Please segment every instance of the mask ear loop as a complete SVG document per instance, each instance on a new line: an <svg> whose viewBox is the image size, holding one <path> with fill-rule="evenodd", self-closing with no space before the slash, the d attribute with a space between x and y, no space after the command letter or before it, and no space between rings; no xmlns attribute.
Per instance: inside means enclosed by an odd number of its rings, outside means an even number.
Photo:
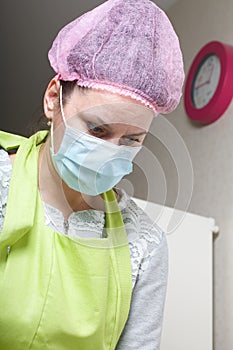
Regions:
<svg viewBox="0 0 233 350"><path fill-rule="evenodd" d="M63 106L63 102L62 91L62 85L60 85L59 98L60 108L62 116L63 121L65 126L67 126L67 124L65 118Z"/></svg>
<svg viewBox="0 0 233 350"><path fill-rule="evenodd" d="M54 154L54 141L53 136L54 130L53 125L53 121L51 121L51 132L50 130L51 138L51 150L53 156Z"/></svg>

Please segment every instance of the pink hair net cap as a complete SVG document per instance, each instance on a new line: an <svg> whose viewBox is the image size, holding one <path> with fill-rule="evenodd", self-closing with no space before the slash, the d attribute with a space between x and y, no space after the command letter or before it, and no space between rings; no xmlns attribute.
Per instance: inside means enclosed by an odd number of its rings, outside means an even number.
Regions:
<svg viewBox="0 0 233 350"><path fill-rule="evenodd" d="M108 0L99 6L79 17L61 29L54 41L48 55L52 67L62 80L69 81L77 80L77 85L107 91L130 97L139 101L148 107L152 108L155 114L164 114L172 112L178 105L181 97L184 78L183 60L178 38L166 14L150 0Z"/></svg>

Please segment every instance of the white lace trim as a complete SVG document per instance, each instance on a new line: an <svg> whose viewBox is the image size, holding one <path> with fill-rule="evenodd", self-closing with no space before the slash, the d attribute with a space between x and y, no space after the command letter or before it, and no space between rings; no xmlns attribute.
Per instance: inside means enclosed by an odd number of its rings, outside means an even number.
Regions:
<svg viewBox="0 0 233 350"><path fill-rule="evenodd" d="M0 149L0 233L2 230L3 225L6 209L6 205L8 196L9 186L12 171L12 167L10 159L8 155L4 150Z"/></svg>
<svg viewBox="0 0 233 350"><path fill-rule="evenodd" d="M151 221L141 208L139 208L133 200L129 197L125 191L115 188L120 196L119 207L121 211L127 234L129 241L132 271L132 277L133 287L142 272L146 270L150 260L162 240L163 232L158 226ZM64 222L63 215L58 209L54 208L44 202L45 220L46 225L59 232L74 237L91 237L100 238L102 234L104 226L104 211L88 210L72 213L67 222ZM5 214L12 168L11 161L6 151L0 149L0 233L2 230Z"/></svg>

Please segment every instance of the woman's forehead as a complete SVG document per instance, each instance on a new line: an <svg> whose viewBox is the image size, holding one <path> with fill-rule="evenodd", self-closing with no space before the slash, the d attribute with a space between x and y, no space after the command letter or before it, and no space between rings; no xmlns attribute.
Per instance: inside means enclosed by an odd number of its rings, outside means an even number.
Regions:
<svg viewBox="0 0 233 350"><path fill-rule="evenodd" d="M143 126L148 127L151 123L154 117L154 113L151 109L146 107L139 102L130 98L122 96L112 93L99 91L91 89L84 94L77 89L70 97L67 108L73 109L74 108L81 118L89 118L101 120L105 123L117 123L134 124L137 126L142 127Z"/></svg>

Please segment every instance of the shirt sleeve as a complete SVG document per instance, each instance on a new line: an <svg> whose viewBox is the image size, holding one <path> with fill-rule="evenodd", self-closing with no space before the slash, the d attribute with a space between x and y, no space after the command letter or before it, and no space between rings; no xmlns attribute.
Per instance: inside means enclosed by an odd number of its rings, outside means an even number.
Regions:
<svg viewBox="0 0 233 350"><path fill-rule="evenodd" d="M116 350L159 350L160 344L164 308L167 284L168 266L168 253L167 242L165 233L164 232L159 245L154 250L147 265L146 270L140 273L134 288L131 301L131 306L128 319L120 338Z"/></svg>

